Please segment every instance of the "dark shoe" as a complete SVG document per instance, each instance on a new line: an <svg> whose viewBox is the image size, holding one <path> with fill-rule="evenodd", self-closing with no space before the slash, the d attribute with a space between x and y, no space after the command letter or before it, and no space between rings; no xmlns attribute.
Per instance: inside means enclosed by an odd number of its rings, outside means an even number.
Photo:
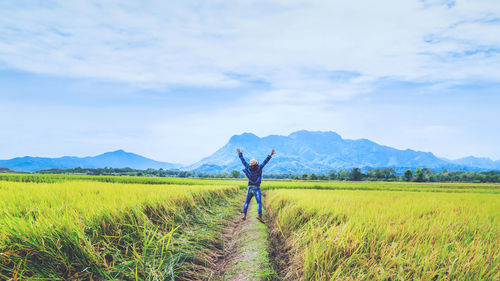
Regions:
<svg viewBox="0 0 500 281"><path fill-rule="evenodd" d="M244 214L242 218L243 221L246 220L246 216L248 215Z"/></svg>
<svg viewBox="0 0 500 281"><path fill-rule="evenodd" d="M263 214L258 214L257 218L260 222L264 223L264 221L262 215Z"/></svg>

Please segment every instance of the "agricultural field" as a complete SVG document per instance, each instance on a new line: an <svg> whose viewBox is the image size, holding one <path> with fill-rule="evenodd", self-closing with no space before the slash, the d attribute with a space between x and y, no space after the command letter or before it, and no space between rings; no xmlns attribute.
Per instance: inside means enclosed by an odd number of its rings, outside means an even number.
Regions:
<svg viewBox="0 0 500 281"><path fill-rule="evenodd" d="M234 200L240 192L239 187L226 187L191 185L160 185L110 183L78 180L74 181L47 183L0 182L0 280L165 280L190 278L203 279L206 273L203 269L208 261L215 259L214 252L222 223L224 219L235 215Z"/></svg>
<svg viewBox="0 0 500 281"><path fill-rule="evenodd" d="M286 265L287 279L322 280L499 280L500 252L500 199L499 195L476 193L446 193L382 191L294 190L283 190L269 192L265 201L269 214L274 220L277 236L283 240L291 253L291 261Z"/></svg>
<svg viewBox="0 0 500 281"><path fill-rule="evenodd" d="M244 199L246 184L244 180L58 175L28 175L1 174L0 179L0 280L500 280L500 184L307 181L266 180L263 184L265 225L254 219L256 211L255 201L250 205L249 219L242 221L239 212Z"/></svg>
<svg viewBox="0 0 500 281"><path fill-rule="evenodd" d="M266 179L262 184L261 188L264 190L277 189L307 189L362 190L380 190L403 191L412 191L419 192L423 191L438 192L459 192L489 193L500 194L500 184L494 183L475 183L453 182L429 183L406 182L358 181L327 181L281 180L272 180ZM237 186L241 188L246 188L248 182L244 179L234 179L230 178L220 179L194 178L145 177L125 176L103 176L69 175L23 174L0 174L0 181L28 182L39 183L49 183L73 181L94 181L107 183L166 184L191 185Z"/></svg>

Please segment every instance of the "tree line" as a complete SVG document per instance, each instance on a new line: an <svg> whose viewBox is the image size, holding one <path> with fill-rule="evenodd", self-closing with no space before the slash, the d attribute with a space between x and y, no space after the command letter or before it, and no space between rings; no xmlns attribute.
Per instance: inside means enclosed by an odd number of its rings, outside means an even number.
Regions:
<svg viewBox="0 0 500 281"><path fill-rule="evenodd" d="M408 168L402 175L398 175L396 171L392 168L376 168L363 171L359 168L348 169L332 170L326 174L306 173L299 175L285 174L265 175L269 178L284 179L307 180L329 180L372 181L395 181L418 182L451 182L500 183L500 171L485 171L481 172L469 171L448 171L444 168L440 173L427 168L413 170Z"/></svg>
<svg viewBox="0 0 500 281"><path fill-rule="evenodd" d="M347 169L332 170L327 173L313 173L293 174L289 173L277 174L266 174L265 178L276 179L316 180L365 181L396 181L419 182L475 182L496 183L500 182L500 171L486 171L482 172L460 171L451 171L449 172L445 169L439 172L433 170L428 168L407 169L403 174L399 174L392 168L378 168L362 170L359 168ZM186 171L157 169L149 169L143 170L128 168L110 168L108 167L95 169L78 167L70 169L51 169L38 171L35 173L44 174L73 174L96 175L133 176L172 177L179 177L184 178L188 177L207 178L242 178L245 176L240 171L234 170L230 172L210 173Z"/></svg>

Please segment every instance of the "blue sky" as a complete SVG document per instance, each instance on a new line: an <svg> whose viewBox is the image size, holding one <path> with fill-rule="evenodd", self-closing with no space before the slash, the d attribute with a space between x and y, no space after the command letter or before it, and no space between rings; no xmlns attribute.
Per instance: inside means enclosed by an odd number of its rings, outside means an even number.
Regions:
<svg viewBox="0 0 500 281"><path fill-rule="evenodd" d="M500 2L483 0L469 1L287 1L13 1L0 3L0 116L2 123L0 134L0 159L26 155L55 157L65 155L86 156L123 148L161 161L191 163L207 156L226 143L231 135L251 131L260 136L271 134L288 134L299 129L335 131L345 138L367 138L384 145L433 152L438 156L452 159L472 155L500 159L499 107L500 103Z"/></svg>

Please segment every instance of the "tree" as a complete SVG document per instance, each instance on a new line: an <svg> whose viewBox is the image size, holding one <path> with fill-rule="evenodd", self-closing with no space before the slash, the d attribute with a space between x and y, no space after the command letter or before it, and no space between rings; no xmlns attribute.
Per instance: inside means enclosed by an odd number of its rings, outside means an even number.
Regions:
<svg viewBox="0 0 500 281"><path fill-rule="evenodd" d="M323 174L319 174L318 177L319 180L327 180L328 179L327 175Z"/></svg>
<svg viewBox="0 0 500 281"><path fill-rule="evenodd" d="M382 172L384 176L385 179L387 180L396 178L396 174L397 174L395 170L392 168L386 168L382 170Z"/></svg>
<svg viewBox="0 0 500 281"><path fill-rule="evenodd" d="M350 176L350 179L354 181L358 181L362 180L362 179L364 175L359 168L356 168L352 169Z"/></svg>
<svg viewBox="0 0 500 281"><path fill-rule="evenodd" d="M239 178L241 174L238 170L232 170L231 175L232 178Z"/></svg>
<svg viewBox="0 0 500 281"><path fill-rule="evenodd" d="M338 179L341 180L348 180L350 176L350 174L348 170L340 170L338 173Z"/></svg>
<svg viewBox="0 0 500 281"><path fill-rule="evenodd" d="M328 179L331 180L335 180L337 177L336 170L330 170L328 174Z"/></svg>
<svg viewBox="0 0 500 281"><path fill-rule="evenodd" d="M409 169L405 171L404 176L405 180L408 182L412 180L413 176L413 174L411 170Z"/></svg>
<svg viewBox="0 0 500 281"><path fill-rule="evenodd" d="M369 169L367 173L367 176L372 179L377 179L381 177L381 174L379 169L377 168L373 169Z"/></svg>
<svg viewBox="0 0 500 281"><path fill-rule="evenodd" d="M160 167L158 174L159 177L165 177L165 171L161 168Z"/></svg>
<svg viewBox="0 0 500 281"><path fill-rule="evenodd" d="M421 169L419 168L417 168L416 172L416 176L415 181L418 182L423 182L425 180L424 175Z"/></svg>
<svg viewBox="0 0 500 281"><path fill-rule="evenodd" d="M426 176L430 176L434 174L435 174L435 172L429 168L423 168L422 171L424 175L424 176L428 177Z"/></svg>
<svg viewBox="0 0 500 281"><path fill-rule="evenodd" d="M187 171L180 171L178 175L178 177L183 177L181 178L189 177L191 176L191 172Z"/></svg>
<svg viewBox="0 0 500 281"><path fill-rule="evenodd" d="M318 176L314 173L312 173L309 175L309 179L312 180L318 180Z"/></svg>

